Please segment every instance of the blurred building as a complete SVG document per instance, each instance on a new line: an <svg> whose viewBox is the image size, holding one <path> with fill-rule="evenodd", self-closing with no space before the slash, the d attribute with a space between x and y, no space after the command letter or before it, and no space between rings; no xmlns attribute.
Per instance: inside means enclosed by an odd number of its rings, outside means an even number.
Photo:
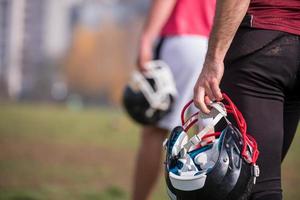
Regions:
<svg viewBox="0 0 300 200"><path fill-rule="evenodd" d="M7 90L5 79L5 70L7 55L7 47L8 43L7 42L8 38L8 34L7 29L9 18L8 20L9 14L6 12L8 12L9 2L11 1L5 0L0 0L0 96L4 96L7 94Z"/></svg>
<svg viewBox="0 0 300 200"><path fill-rule="evenodd" d="M141 21L140 16L144 15L148 0L31 0L0 0L0 96L5 96L11 99L61 99L65 98L68 92L69 86L63 74L62 66L67 58L75 51L71 48L80 49L73 54L89 53L87 56L77 55L83 59L71 63L74 70L78 70L79 77L77 77L78 84L74 84L75 92L82 92L75 89L80 87L80 82L83 78L85 71L90 71L86 76L86 80L95 85L101 85L97 89L104 91L103 96L107 95L107 91L120 91L120 77L125 76L119 73L116 79L118 82L113 83L114 72L110 71L111 77L109 77L102 72L105 70L118 70L117 67L128 66L129 60L133 60L134 45L132 42L137 36L138 25L134 21ZM81 51L81 49L87 47L90 41L92 48L88 51ZM98 79L105 79L105 82L94 81L90 81L91 78ZM82 63L82 68L76 68L78 62ZM90 89L83 87L86 92ZM88 59L93 57L89 63ZM98 70L98 74L93 72ZM113 84L114 89L110 88ZM95 36L96 39L91 38Z"/></svg>
<svg viewBox="0 0 300 200"><path fill-rule="evenodd" d="M70 42L71 30L71 11L73 7L81 1L74 0L0 0L0 80L2 93L7 93L9 97L15 99L43 95L38 93L43 93L50 88L42 88L47 87L45 82L51 82L53 70L49 69L50 61L61 58L67 49Z"/></svg>

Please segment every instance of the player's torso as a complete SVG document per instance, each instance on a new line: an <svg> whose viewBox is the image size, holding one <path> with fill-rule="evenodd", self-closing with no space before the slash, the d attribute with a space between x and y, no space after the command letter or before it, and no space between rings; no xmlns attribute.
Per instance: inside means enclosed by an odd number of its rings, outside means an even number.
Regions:
<svg viewBox="0 0 300 200"><path fill-rule="evenodd" d="M215 10L215 4L216 4L215 0L178 0L174 9L172 13L164 27L161 33L163 36L178 35L197 35L208 36L210 32L213 21Z"/></svg>

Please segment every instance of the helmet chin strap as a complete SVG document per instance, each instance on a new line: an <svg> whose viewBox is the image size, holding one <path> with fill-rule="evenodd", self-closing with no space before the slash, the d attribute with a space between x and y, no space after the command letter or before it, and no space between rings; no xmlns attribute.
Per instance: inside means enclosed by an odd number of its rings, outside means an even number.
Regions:
<svg viewBox="0 0 300 200"><path fill-rule="evenodd" d="M170 98L169 98L168 94L175 96L177 93L175 86L175 83L172 76L169 68L164 62L160 61L151 61L146 64L147 71L142 74L142 73L136 70L132 74L132 88L139 88L144 95L150 105L154 109L167 110L171 102ZM146 78L154 79L156 84L156 90L149 84Z"/></svg>
<svg viewBox="0 0 300 200"><path fill-rule="evenodd" d="M213 118L212 122L209 124L197 134L190 139L182 148L181 153L184 157L191 147L200 143L202 139L209 131L213 129L216 124L224 117L228 124L231 124L229 120L226 117L228 113L233 115L238 125L241 134L243 139L243 144L242 155L247 162L254 164L256 163L259 153L255 139L251 135L247 134L247 125L241 113L227 95L223 94L224 99L226 103L216 102L211 104L212 109L210 113L208 114L203 113L199 112L195 113L186 120L185 119L185 114L187 110L193 102L193 99L185 105L181 113L182 127L186 133L200 118Z"/></svg>
<svg viewBox="0 0 300 200"><path fill-rule="evenodd" d="M210 106L212 107L211 112L208 114L197 112L197 115L193 115L182 125L186 132L191 126L197 122L199 118L212 118L213 120L208 124L198 133L193 136L189 140L183 147L181 151L181 156L185 156L188 151L189 151L191 147L199 144L202 142L202 138L212 130L213 130L215 126L223 117L226 118L227 114L225 106L221 103L212 103Z"/></svg>
<svg viewBox="0 0 300 200"><path fill-rule="evenodd" d="M144 95L151 107L157 109L166 110L167 106L168 106L169 102L168 102L165 104L160 103L163 102L162 99L162 95L158 95L146 80L144 76L139 72L138 71L134 71L132 74L132 78L133 82L132 84L135 89L134 84L137 84L138 86L138 87Z"/></svg>

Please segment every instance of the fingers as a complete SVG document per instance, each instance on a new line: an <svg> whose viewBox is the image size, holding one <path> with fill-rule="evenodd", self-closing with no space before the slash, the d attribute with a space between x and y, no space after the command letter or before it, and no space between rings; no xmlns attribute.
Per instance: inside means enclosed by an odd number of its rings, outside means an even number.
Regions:
<svg viewBox="0 0 300 200"><path fill-rule="evenodd" d="M218 83L217 79L213 79L210 83L210 91L212 94L213 99L218 100L216 101L221 101L223 99L221 91L219 87L219 81Z"/></svg>
<svg viewBox="0 0 300 200"><path fill-rule="evenodd" d="M146 67L145 66L147 61L146 61L139 59L138 59L137 63L137 67L140 72L145 72L146 71Z"/></svg>
<svg viewBox="0 0 300 200"><path fill-rule="evenodd" d="M194 98L193 98L195 106L199 108L203 113L207 113L207 115L210 111L209 106L212 102L216 100L218 101L222 100L222 95L221 90L220 90L218 81L207 81L206 79L205 83L198 83L195 85L194 92Z"/></svg>
<svg viewBox="0 0 300 200"><path fill-rule="evenodd" d="M146 71L147 69L146 70L146 65L150 60L151 62L152 56L152 55L146 52L142 52L138 58L137 63L138 69L142 72Z"/></svg>
<svg viewBox="0 0 300 200"><path fill-rule="evenodd" d="M204 87L197 87L197 84L194 90L194 98L193 100L196 107L197 107L203 112L208 114L210 111L206 104L204 98L205 100L205 91Z"/></svg>
<svg viewBox="0 0 300 200"><path fill-rule="evenodd" d="M207 82L206 81L205 88L205 96L207 96L210 100L211 101L215 100L215 98L213 94L213 91L212 91L209 83Z"/></svg>
<svg viewBox="0 0 300 200"><path fill-rule="evenodd" d="M138 69L142 72L147 71L146 64L147 63L153 59L152 47L152 43L147 39L142 39L140 43L139 51L138 54L137 65Z"/></svg>
<svg viewBox="0 0 300 200"><path fill-rule="evenodd" d="M205 96L204 99L205 104L208 105L209 105L213 102L212 99L211 99L207 96Z"/></svg>
<svg viewBox="0 0 300 200"><path fill-rule="evenodd" d="M205 63L204 63L201 74L200 74L194 89L194 102L197 108L198 107L202 112L207 113L209 113L209 109L208 109L207 105L211 104L212 101L221 101L222 99L222 94L219 85L223 75L224 71L224 65L223 61L213 60L212 60L208 57L206 57Z"/></svg>
<svg viewBox="0 0 300 200"><path fill-rule="evenodd" d="M212 79L208 81L206 81L205 88L205 95L207 95L210 100L210 102L213 101L221 101L223 99L221 91L219 85L219 81L216 79Z"/></svg>

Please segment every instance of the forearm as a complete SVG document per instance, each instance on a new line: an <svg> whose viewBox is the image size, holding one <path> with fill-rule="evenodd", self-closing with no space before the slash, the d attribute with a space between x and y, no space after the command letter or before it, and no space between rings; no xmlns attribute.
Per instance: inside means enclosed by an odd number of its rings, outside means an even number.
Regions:
<svg viewBox="0 0 300 200"><path fill-rule="evenodd" d="M142 39L145 39L153 41L159 36L161 30L171 14L177 0L153 0L150 11L149 12L142 34Z"/></svg>
<svg viewBox="0 0 300 200"><path fill-rule="evenodd" d="M229 48L235 34L242 20L246 13L249 6L250 0L217 0L216 14L215 16L213 28L210 37L208 49L207 58L217 61L223 61L226 54Z"/></svg>

